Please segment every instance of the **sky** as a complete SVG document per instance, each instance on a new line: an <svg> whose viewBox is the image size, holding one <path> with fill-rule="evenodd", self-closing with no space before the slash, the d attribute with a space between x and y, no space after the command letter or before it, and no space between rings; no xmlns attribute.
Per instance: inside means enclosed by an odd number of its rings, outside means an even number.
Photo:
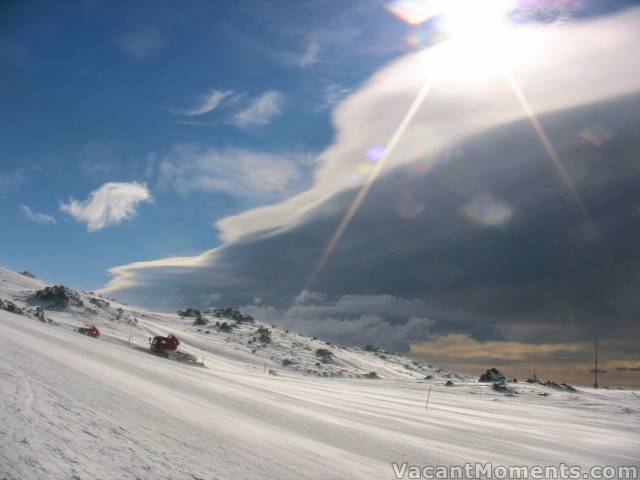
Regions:
<svg viewBox="0 0 640 480"><path fill-rule="evenodd" d="M21 0L0 5L1 132L0 209L5 226L0 241L0 264L15 270L28 269L43 278L161 310L235 305L261 319L336 342L380 346L472 373L497 365L513 376L528 376L534 357L541 373L558 380L589 383L594 331L601 331L603 379L613 385L640 385L639 313L640 167L640 61L634 53L640 37L640 4L628 1L528 0L477 2L450 0L444 11L428 0L362 1L113 2L87 0L49 4Z"/></svg>

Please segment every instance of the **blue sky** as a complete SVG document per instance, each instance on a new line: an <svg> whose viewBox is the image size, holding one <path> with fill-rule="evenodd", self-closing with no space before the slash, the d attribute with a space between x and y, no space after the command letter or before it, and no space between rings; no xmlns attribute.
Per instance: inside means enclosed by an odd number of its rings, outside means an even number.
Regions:
<svg viewBox="0 0 640 480"><path fill-rule="evenodd" d="M517 373L527 370L532 355L549 358L548 368L582 378L590 359L592 330L607 326L611 368L639 362L636 291L640 287L639 166L640 137L635 126L640 120L639 2L580 0L449 0L444 12L431 13L432 0L119 2L86 0L69 2L3 2L0 11L1 130L0 207L4 227L0 241L0 264L15 270L28 269L43 278L162 310L219 305L241 307L262 319L337 342L378 345L437 359L454 368L506 365ZM509 3L509 11L488 7Z"/></svg>
<svg viewBox="0 0 640 480"><path fill-rule="evenodd" d="M276 2L267 7L263 2L84 2L44 5L39 2L4 2L1 13L3 36L0 51L4 105L0 118L4 138L0 177L1 213L12 226L4 235L0 262L14 268L32 268L42 275L85 288L96 288L107 282L107 268L137 260L198 253L217 244L213 221L265 200L264 196L238 195L213 189L181 193L170 187L158 188L158 163L178 146L189 145L195 149L241 149L263 154L294 156L298 177L286 188L303 189L311 168L308 159L331 140L330 113L333 105L388 59L406 49L401 40L404 28L380 7L369 2L323 3ZM146 182L154 202L140 205L135 219L93 232L60 211L59 204L72 198L82 200L106 182ZM215 91L230 92L218 108L196 115ZM55 217L56 224L33 222L20 206ZM262 100L247 122L232 123L238 115Z"/></svg>

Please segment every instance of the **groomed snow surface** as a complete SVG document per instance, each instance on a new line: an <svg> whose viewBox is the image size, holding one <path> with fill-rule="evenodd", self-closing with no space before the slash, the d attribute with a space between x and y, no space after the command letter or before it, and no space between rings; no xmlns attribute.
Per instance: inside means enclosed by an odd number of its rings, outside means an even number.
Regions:
<svg viewBox="0 0 640 480"><path fill-rule="evenodd" d="M239 325L227 333L215 328L215 318L206 326L192 326L193 320L137 309L111 301L107 304L91 302L92 293L80 293L84 305L44 311L49 322L40 322L31 315L33 293L47 284L0 268L0 299L9 300L25 310L22 315L0 310L0 480L29 479L395 479L392 462L423 466L491 462L495 465L583 465L640 465L640 393L633 391L578 389L575 393L524 383L509 384L518 394L497 393L488 385L393 354L338 347L268 326L273 342L264 345L254 340L259 323ZM144 353L149 336L174 332L182 341L181 349L205 359L206 369ZM103 334L97 340L74 332L73 327L95 323ZM319 362L315 350L325 347L335 355L327 363ZM431 384L432 388L428 411L424 403ZM380 379L361 378L374 370Z"/></svg>

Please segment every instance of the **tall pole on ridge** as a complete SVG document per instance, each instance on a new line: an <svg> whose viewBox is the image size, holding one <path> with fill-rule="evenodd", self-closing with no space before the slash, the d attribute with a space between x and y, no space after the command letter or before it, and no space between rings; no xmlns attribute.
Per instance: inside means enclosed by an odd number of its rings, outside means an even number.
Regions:
<svg viewBox="0 0 640 480"><path fill-rule="evenodd" d="M596 328L595 339L595 351L594 360L595 364L594 373L594 388L599 388L598 383L598 331Z"/></svg>

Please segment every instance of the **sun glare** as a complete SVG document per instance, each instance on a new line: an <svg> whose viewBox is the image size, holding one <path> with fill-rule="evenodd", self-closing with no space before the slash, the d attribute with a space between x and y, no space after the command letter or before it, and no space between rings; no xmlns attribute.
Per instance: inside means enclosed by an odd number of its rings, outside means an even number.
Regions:
<svg viewBox="0 0 640 480"><path fill-rule="evenodd" d="M443 28L454 38L476 43L491 39L502 34L508 25L508 15L513 7L513 0L447 0L441 2L443 21Z"/></svg>
<svg viewBox="0 0 640 480"><path fill-rule="evenodd" d="M448 0L442 2L441 28L449 38L446 65L449 69L466 72L467 74L493 72L501 69L513 55L514 49L521 50L520 37L513 26L509 24L508 15L513 6L513 0Z"/></svg>
<svg viewBox="0 0 640 480"><path fill-rule="evenodd" d="M520 60L528 47L529 40L526 33L510 21L510 15L517 6L514 0L396 0L388 3L386 7L393 15L415 28L409 34L408 43L417 47L427 42L420 42L420 35L427 35L424 28L415 26L431 21L429 37L446 39L446 47L442 50L441 68L447 73L472 75L498 72L513 60Z"/></svg>

